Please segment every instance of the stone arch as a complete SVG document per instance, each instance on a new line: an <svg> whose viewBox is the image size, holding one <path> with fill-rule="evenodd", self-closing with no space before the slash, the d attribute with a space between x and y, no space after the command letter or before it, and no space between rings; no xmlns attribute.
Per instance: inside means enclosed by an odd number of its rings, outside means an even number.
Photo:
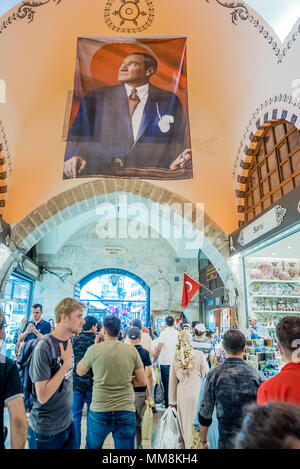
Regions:
<svg viewBox="0 0 300 469"><path fill-rule="evenodd" d="M248 138L241 157L239 163L236 180L236 188L237 208L239 224L241 226L245 221L244 211L245 209L245 192L248 176L252 161L258 147L266 132L274 123L287 122L293 125L300 130L300 119L293 109L291 110L278 108L267 111L256 120L255 124L248 136Z"/></svg>
<svg viewBox="0 0 300 469"><path fill-rule="evenodd" d="M100 198L102 203L105 198L109 201L110 194L124 192L128 195L139 196L157 203L171 205L177 203L183 205L189 201L178 195L156 185L137 179L133 180L127 179L103 178L83 183L57 195L38 207L13 227L10 245L11 253L0 272L0 292L3 296L7 279L26 253L47 234L51 232L61 224L89 210L97 208ZM202 248L215 266L226 287L227 281L231 276L230 268L227 263L229 258L228 237L206 214L204 220L204 242ZM197 217L193 216L193 221Z"/></svg>
<svg viewBox="0 0 300 469"><path fill-rule="evenodd" d="M98 203L98 197L115 192L122 192L140 196L160 204L166 204L170 206L175 203L183 204L189 202L188 200L156 185L141 180L137 180L106 178L84 183L55 196L29 214L12 228L12 235L11 248L14 249L18 248L27 252L46 234L56 228L59 224L72 218L88 210L96 208ZM228 258L228 236L205 214L204 221L205 225L204 232L205 237L210 241L225 259Z"/></svg>

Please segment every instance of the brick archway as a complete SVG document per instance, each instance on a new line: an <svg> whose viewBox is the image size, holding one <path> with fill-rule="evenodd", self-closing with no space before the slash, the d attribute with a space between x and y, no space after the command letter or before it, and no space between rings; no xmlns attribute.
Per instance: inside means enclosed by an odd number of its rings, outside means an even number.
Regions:
<svg viewBox="0 0 300 469"><path fill-rule="evenodd" d="M167 190L147 182L141 180L137 180L106 178L108 179L100 179L85 183L68 190L57 195L33 211L13 227L12 232L12 242L13 246L26 251L30 249L45 235L50 232L58 225L88 210L95 209L99 203L100 196L103 202L103 195L118 192L123 192L140 196L157 203L171 205L175 203L184 204L190 201ZM204 235L213 245L226 260L228 257L228 237L206 214L204 220L205 226L204 231Z"/></svg>
<svg viewBox="0 0 300 469"><path fill-rule="evenodd" d="M107 198L108 202L111 194L120 192L127 193L129 199L131 195L142 197L156 203L171 205L177 203L182 205L190 202L178 195L148 182L140 180L107 178L90 181L79 185L55 196L34 210L12 228L12 234L10 247L12 252L6 263L6 268L1 270L0 278L1 294L3 295L7 279L22 257L22 253L27 252L46 235L63 223L79 215L96 208ZM227 262L229 258L228 237L206 214L204 220L204 240L205 246L204 251L216 267L226 287L234 295L234 288L239 287L233 277L232 272Z"/></svg>

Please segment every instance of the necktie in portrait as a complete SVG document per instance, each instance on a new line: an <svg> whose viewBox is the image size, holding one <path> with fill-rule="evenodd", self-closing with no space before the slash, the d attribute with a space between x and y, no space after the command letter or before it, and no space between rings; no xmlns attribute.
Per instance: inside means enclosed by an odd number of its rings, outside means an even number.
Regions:
<svg viewBox="0 0 300 469"><path fill-rule="evenodd" d="M136 108L140 102L136 88L133 88L129 97L129 109L131 118Z"/></svg>

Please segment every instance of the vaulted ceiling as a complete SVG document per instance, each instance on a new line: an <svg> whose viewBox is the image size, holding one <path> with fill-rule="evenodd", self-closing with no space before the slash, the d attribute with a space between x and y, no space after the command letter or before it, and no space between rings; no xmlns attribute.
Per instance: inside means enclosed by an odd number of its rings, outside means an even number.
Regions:
<svg viewBox="0 0 300 469"><path fill-rule="evenodd" d="M154 16L145 30L137 32L138 36L187 36L188 85L189 111L193 156L194 179L178 181L155 181L154 183L194 202L204 202L207 214L227 234L238 228L236 193L238 174L245 146L256 123L267 111L287 109L290 115L296 115L295 125L299 127L300 111L295 95L296 79L300 78L298 67L300 29L297 24L283 45L267 23L246 5L241 7L239 2L227 2L219 0L175 0L170 1L152 0L140 0L146 7L153 6ZM10 223L16 223L37 207L55 195L81 183L86 180L62 180L65 143L62 138L67 100L73 88L77 37L89 35L127 35L112 29L105 21L105 7L117 5L122 0L42 0L21 2L0 19L0 55L1 59L0 78L6 83L6 103L0 103L0 137L7 175L7 193L3 217Z"/></svg>

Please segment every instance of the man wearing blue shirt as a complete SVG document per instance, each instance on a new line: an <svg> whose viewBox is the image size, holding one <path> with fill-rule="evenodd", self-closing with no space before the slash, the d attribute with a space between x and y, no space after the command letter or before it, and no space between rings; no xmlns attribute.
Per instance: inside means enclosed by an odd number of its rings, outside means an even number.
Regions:
<svg viewBox="0 0 300 469"><path fill-rule="evenodd" d="M32 311L31 320L26 323L21 335L20 336L20 342L27 341L33 339L40 338L47 334L51 333L51 327L50 323L42 319L42 314L43 312L41 304L34 304L32 307Z"/></svg>

